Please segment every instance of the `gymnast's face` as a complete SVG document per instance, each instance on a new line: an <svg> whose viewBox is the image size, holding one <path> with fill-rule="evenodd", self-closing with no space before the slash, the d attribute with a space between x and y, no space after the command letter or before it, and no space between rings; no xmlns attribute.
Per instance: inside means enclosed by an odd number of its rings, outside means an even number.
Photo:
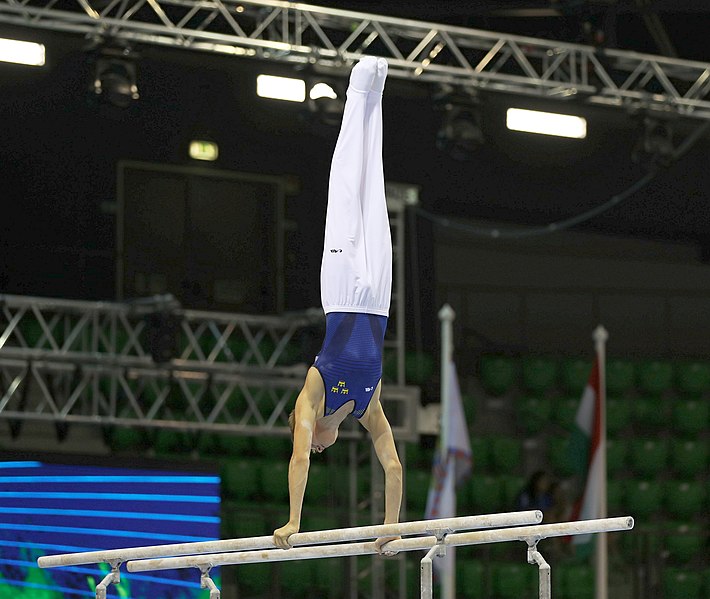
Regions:
<svg viewBox="0 0 710 599"><path fill-rule="evenodd" d="M311 450L314 453L321 453L328 447L334 444L337 439L338 433L338 429L327 429L319 425L319 422L316 422L315 430L312 437Z"/></svg>

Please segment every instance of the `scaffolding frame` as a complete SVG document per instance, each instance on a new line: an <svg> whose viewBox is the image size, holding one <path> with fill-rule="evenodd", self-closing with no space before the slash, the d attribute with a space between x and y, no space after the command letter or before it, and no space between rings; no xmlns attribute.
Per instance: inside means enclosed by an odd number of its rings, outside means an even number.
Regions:
<svg viewBox="0 0 710 599"><path fill-rule="evenodd" d="M348 65L366 53L388 59L391 77L557 99L576 98L589 103L616 107L653 109L701 119L710 119L710 63L575 44L275 0L69 0L0 0L0 22L27 27L82 34L95 38L163 46L337 69L344 75Z"/></svg>

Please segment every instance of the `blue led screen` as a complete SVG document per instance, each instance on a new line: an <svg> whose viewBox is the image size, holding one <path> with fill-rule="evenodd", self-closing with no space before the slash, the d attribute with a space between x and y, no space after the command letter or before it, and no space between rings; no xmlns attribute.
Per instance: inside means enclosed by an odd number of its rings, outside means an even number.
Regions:
<svg viewBox="0 0 710 599"><path fill-rule="evenodd" d="M37 557L44 555L219 539L220 488L218 476L177 470L135 469L86 465L67 465L30 461L0 461L0 599L57 599L96 596L93 590L109 570L105 564L39 570L36 564ZM208 591L199 589L199 575L194 569L127 574L124 566L121 572L121 584L110 586L108 596L124 599L188 599L209 597ZM213 570L213 577L217 582L218 576Z"/></svg>

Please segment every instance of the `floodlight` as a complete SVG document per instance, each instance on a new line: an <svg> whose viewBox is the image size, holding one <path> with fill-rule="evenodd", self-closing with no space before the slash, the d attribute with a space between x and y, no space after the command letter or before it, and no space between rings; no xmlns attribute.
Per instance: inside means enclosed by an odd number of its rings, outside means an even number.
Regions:
<svg viewBox="0 0 710 599"><path fill-rule="evenodd" d="M555 136L582 139L586 137L587 131L587 123L585 118L575 116L514 108L508 108L507 113L507 126L510 130Z"/></svg>
<svg viewBox="0 0 710 599"><path fill-rule="evenodd" d="M304 80L263 74L257 75L257 95L261 97L296 102L304 102L306 99L306 84Z"/></svg>
<svg viewBox="0 0 710 599"><path fill-rule="evenodd" d="M0 38L0 61L5 62L34 66L43 66L45 63L45 45L37 43L10 39Z"/></svg>

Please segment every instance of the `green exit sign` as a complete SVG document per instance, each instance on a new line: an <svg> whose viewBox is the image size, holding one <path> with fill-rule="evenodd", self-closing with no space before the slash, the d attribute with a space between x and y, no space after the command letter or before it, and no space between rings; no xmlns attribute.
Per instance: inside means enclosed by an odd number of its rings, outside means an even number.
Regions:
<svg viewBox="0 0 710 599"><path fill-rule="evenodd" d="M218 145L214 142L202 140L194 140L190 142L189 153L190 157L197 160L214 161L218 158L219 152Z"/></svg>

